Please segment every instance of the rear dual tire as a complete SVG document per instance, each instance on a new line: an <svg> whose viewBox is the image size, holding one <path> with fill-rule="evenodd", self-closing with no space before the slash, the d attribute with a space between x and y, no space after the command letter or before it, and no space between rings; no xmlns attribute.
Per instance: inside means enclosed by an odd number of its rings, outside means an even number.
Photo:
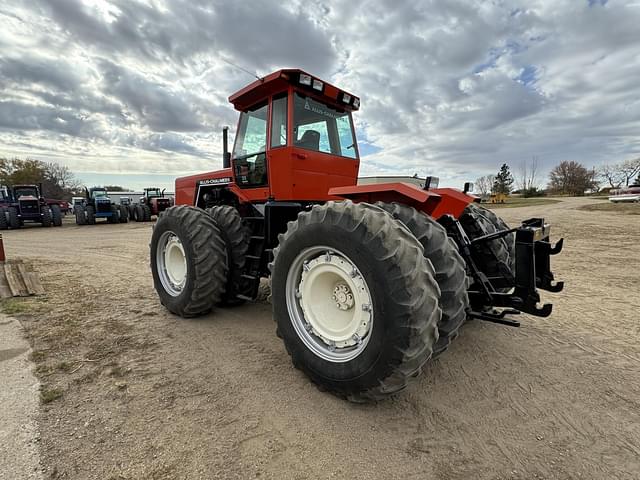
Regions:
<svg viewBox="0 0 640 480"><path fill-rule="evenodd" d="M435 271L435 278L440 289L439 305L442 310L442 317L438 325L439 336L438 341L434 347L434 359L446 350L452 341L458 336L460 328L466 320L469 301L467 292L468 284L464 261L460 255L456 246L443 227L433 219L411 207L397 203L379 203L375 204L387 211L396 219L404 224L423 247L425 256L431 263Z"/></svg>
<svg viewBox="0 0 640 480"><path fill-rule="evenodd" d="M515 234L511 233L503 237L481 243L471 249L471 257L479 269L488 277L499 277L514 281L515 277ZM476 238L503 230L510 229L508 225L498 216L490 210L473 203L467 206L459 220L461 225L471 240ZM511 289L506 287L497 289L501 292L506 292Z"/></svg>
<svg viewBox="0 0 640 480"><path fill-rule="evenodd" d="M432 265L423 257L423 248L405 227L385 211L372 205L342 201L316 205L310 211L302 212L279 239L272 266L272 300L277 329L294 364L322 389L354 401L376 400L404 389L410 380L419 374L424 363L430 358L438 336L437 325L441 316L438 298L440 294ZM308 287L305 282L312 282L317 288Z"/></svg>

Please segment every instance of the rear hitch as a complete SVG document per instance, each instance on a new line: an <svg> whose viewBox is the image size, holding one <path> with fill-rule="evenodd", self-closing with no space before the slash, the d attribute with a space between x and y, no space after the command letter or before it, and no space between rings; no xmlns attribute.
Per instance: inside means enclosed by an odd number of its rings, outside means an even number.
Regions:
<svg viewBox="0 0 640 480"><path fill-rule="evenodd" d="M539 305L540 297L537 289L560 293L564 286L564 282L555 282L550 265L550 256L561 252L563 245L563 239L552 245L549 240L551 227L541 218L533 218L523 221L521 227L499 231L470 240L460 223L452 216L442 216L440 221L457 243L461 254L466 262L470 273L474 281L468 293L472 305L477 311L470 312L470 317L511 326L519 326L519 322L504 318L508 314L515 314L522 312L541 317L548 317L552 312L552 305L547 303ZM475 265L471 253L478 244L504 237L515 231L515 279L510 275L489 278ZM488 310L487 307L497 307L504 310ZM498 291L509 289L508 293Z"/></svg>

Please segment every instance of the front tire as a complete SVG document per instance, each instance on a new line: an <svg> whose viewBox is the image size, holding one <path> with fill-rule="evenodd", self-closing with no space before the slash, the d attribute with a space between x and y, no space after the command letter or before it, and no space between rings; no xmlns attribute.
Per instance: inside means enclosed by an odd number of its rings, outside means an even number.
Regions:
<svg viewBox="0 0 640 480"><path fill-rule="evenodd" d="M75 209L75 214L76 224L79 226L83 226L87 224L86 211L86 209L82 206L76 206Z"/></svg>
<svg viewBox="0 0 640 480"><path fill-rule="evenodd" d="M41 223L43 227L51 227L52 223L52 219L50 207L46 205L40 208L42 208L42 214Z"/></svg>
<svg viewBox="0 0 640 480"><path fill-rule="evenodd" d="M243 304L244 300L237 298L237 294L241 293L242 279L241 275L243 274L249 242L249 232L236 208L229 206L216 206L206 210L219 227L227 248L228 269L228 276L225 294L223 295L221 303L226 306L231 306Z"/></svg>
<svg viewBox="0 0 640 480"><path fill-rule="evenodd" d="M8 226L8 222L7 215L8 217L8 212L6 207L0 207L0 230L7 230L9 225Z"/></svg>
<svg viewBox="0 0 640 480"><path fill-rule="evenodd" d="M86 219L86 223L89 225L94 225L96 221L94 207L91 205L87 205L85 208Z"/></svg>
<svg viewBox="0 0 640 480"><path fill-rule="evenodd" d="M342 201L316 205L309 211L299 213L297 221L289 223L286 233L280 236L272 267L272 304L278 331L295 366L303 371L321 388L353 401L364 401L380 399L405 388L410 380L419 374L424 363L429 359L438 336L437 326L441 313L438 303L439 291L431 264L424 258L422 247L409 231L384 210L370 205Z"/></svg>
<svg viewBox="0 0 640 480"><path fill-rule="evenodd" d="M21 223L20 219L18 215L18 211L16 207L10 207L8 208L9 216L9 227L12 229L17 229L21 227Z"/></svg>
<svg viewBox="0 0 640 480"><path fill-rule="evenodd" d="M51 211L52 223L54 227L57 227L62 226L62 212L59 205L55 204L51 205Z"/></svg>
<svg viewBox="0 0 640 480"><path fill-rule="evenodd" d="M424 248L424 255L433 265L435 272L435 277L441 292L439 302L442 313L442 318L438 325L439 336L438 341L434 347L434 359L446 350L452 341L458 336L459 330L466 320L469 301L467 292L468 284L464 261L460 255L452 239L448 237L445 229L433 219L411 207L396 203L379 203L375 204L387 211L408 228Z"/></svg>
<svg viewBox="0 0 640 480"><path fill-rule="evenodd" d="M225 290L228 271L226 253L226 247L219 229L215 222L204 210L190 206L182 205L167 209L159 219L154 228L150 246L151 268L155 287L161 302L169 311L182 317L194 317L208 313L221 299Z"/></svg>
<svg viewBox="0 0 640 480"><path fill-rule="evenodd" d="M129 219L129 212L126 206L125 205L121 205L117 208L119 208L119 222L122 223L127 223Z"/></svg>

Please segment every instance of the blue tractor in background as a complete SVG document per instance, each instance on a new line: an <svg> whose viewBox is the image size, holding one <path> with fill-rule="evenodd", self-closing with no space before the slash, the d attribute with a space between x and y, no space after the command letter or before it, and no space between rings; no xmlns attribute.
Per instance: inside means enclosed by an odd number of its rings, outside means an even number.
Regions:
<svg viewBox="0 0 640 480"><path fill-rule="evenodd" d="M90 189L85 188L85 199L74 207L76 220L76 225L92 225L96 223L96 218L105 218L107 222L114 224L120 222L120 210L117 205L111 202L110 198L107 194L106 189L99 187L95 187Z"/></svg>

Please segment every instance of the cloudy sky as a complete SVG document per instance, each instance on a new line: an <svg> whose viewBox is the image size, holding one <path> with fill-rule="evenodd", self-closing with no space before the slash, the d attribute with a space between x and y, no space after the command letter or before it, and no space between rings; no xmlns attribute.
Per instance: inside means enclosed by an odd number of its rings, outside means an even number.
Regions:
<svg viewBox="0 0 640 480"><path fill-rule="evenodd" d="M258 1L218 0L2 0L0 8L0 156L30 157L67 164L87 183L115 183L137 188L150 183L171 187L174 176L218 169L221 165L221 126L235 126L236 114L227 101L228 95L253 80L249 75L225 62L230 61L262 75L283 67L300 67L362 97L362 106L357 115L357 132L363 158L361 174L434 174L450 186L496 171L503 161L515 168L535 155L543 171L562 160L578 160L590 166L640 155L640 0L415 1L299 0Z"/></svg>

